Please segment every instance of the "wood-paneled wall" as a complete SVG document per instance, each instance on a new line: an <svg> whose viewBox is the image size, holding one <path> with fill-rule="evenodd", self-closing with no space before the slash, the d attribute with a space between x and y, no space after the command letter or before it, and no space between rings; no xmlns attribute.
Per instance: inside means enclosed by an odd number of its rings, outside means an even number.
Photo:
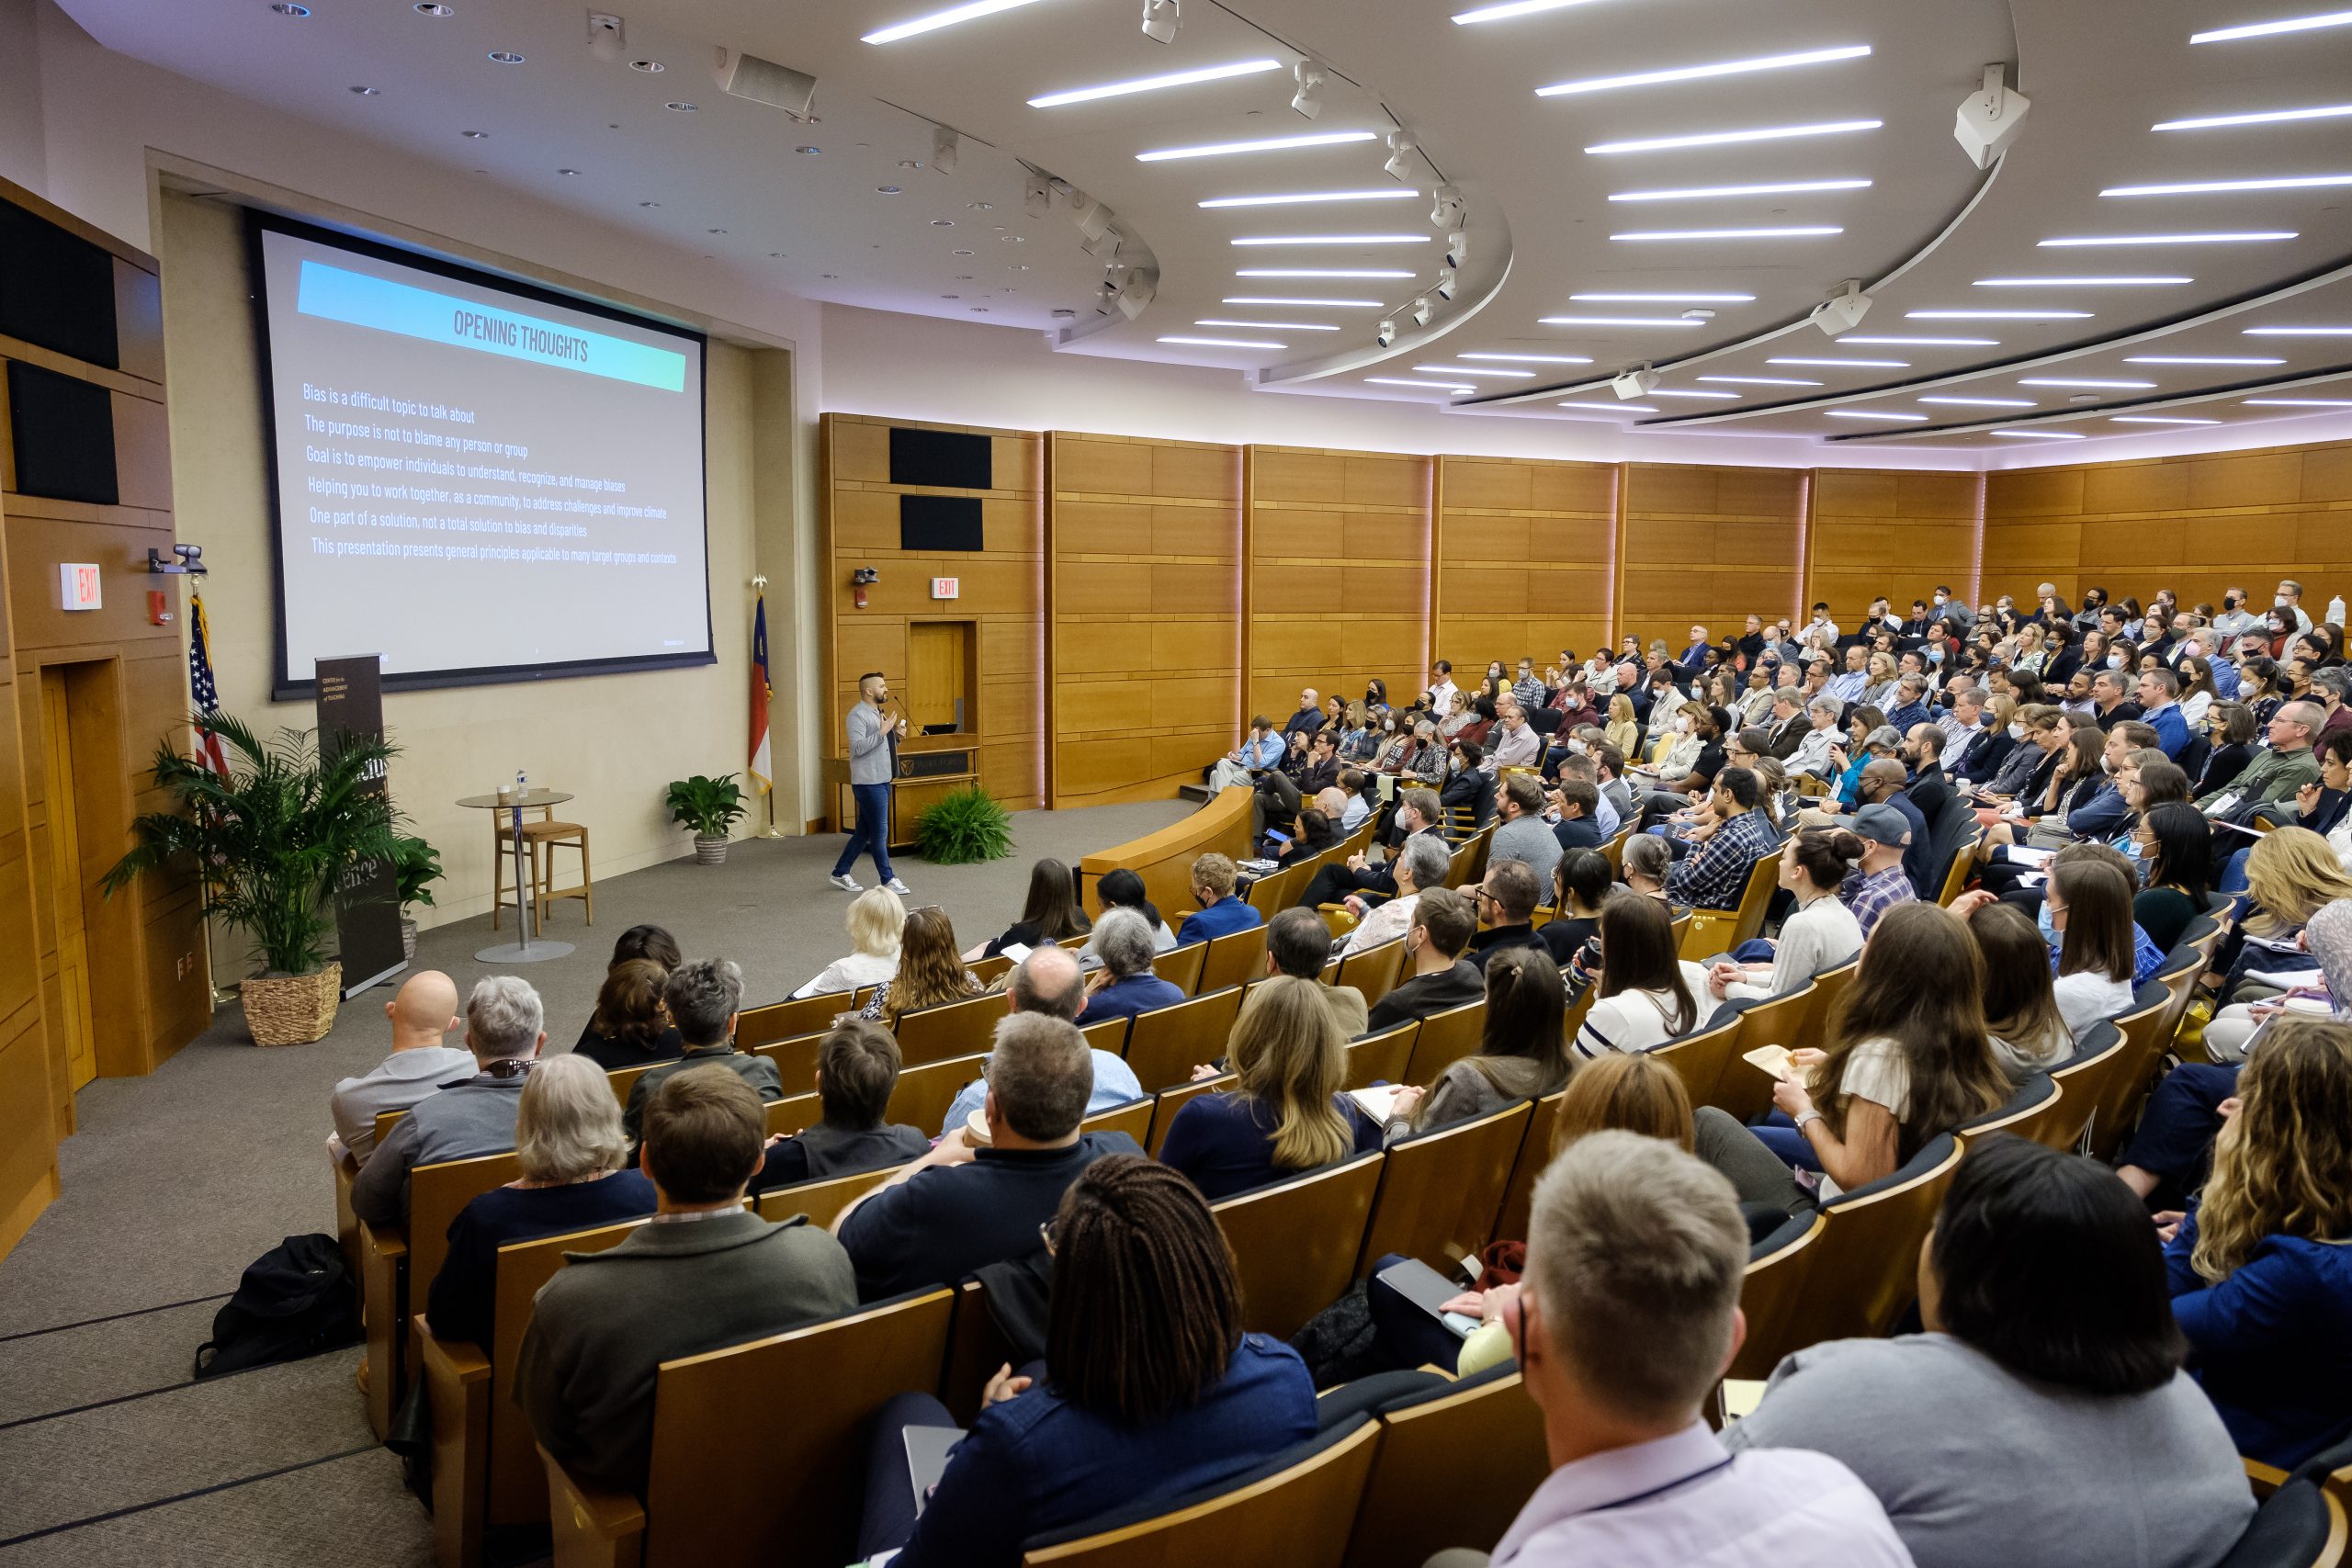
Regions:
<svg viewBox="0 0 2352 1568"><path fill-rule="evenodd" d="M859 673L882 669L903 685L908 666L908 626L922 619L974 620L978 633L981 785L1016 810L1043 803L1039 726L1044 713L1042 438L1037 433L943 425L827 413L820 428L825 527L820 556L830 635L820 640L829 660L821 685L832 701L824 720L824 756L838 758L844 750L843 716L856 701ZM977 491L891 485L888 431L893 426L960 431L992 437L994 489ZM978 497L982 503L982 550L909 553L900 549L899 497L910 493ZM880 572L863 609L856 607L851 574L867 565ZM939 603L929 598L930 579L940 575L959 579L960 597Z"/></svg>
<svg viewBox="0 0 2352 1568"><path fill-rule="evenodd" d="M1491 659L1532 658L1539 673L1556 663L1564 649L1586 656L1610 637L1618 541L1616 465L1447 457L1439 457L1431 616L1436 634L1433 657L1452 660L1464 684Z"/></svg>
<svg viewBox="0 0 2352 1568"><path fill-rule="evenodd" d="M195 886L184 875L150 874L119 897L103 897L97 882L130 845L132 816L165 806L148 770L158 743L185 743L188 694L177 579L151 577L144 567L151 547L169 555L175 536L164 387L160 283L155 261L4 181L0 197L83 238L111 256L119 365L88 365L28 343L0 337L0 360L19 359L109 389L119 504L96 505L18 493L4 382L0 386L0 572L5 574L6 649L0 671L0 1251L12 1243L56 1191L56 1143L74 1126L65 991L73 959L61 954L61 924L78 919L89 1003L87 1043L99 1076L146 1074L206 1027L210 1016L209 974ZM72 798L51 798L42 685L45 669L64 686L65 742L72 750ZM61 604L59 566L81 561L100 567L102 607L69 613ZM71 813L78 854L73 866L56 864L58 829ZM161 588L171 620L158 626L149 615L148 592Z"/></svg>
<svg viewBox="0 0 2352 1568"><path fill-rule="evenodd" d="M1432 458L1418 456L1253 446L1245 458L1243 660L1248 710L1277 718L1295 712L1302 687L1360 696L1367 681L1378 676L1398 699L1426 685L1430 660L1429 619Z"/></svg>
<svg viewBox="0 0 2352 1568"><path fill-rule="evenodd" d="M1987 475L1982 600L2006 593L2029 605L2039 582L2049 581L2075 605L2086 586L2103 586L2113 599L2134 596L2144 604L2158 587L2174 587L2182 604L2220 603L2226 587L2244 587L2254 608L2267 607L2280 578L2303 581L2305 611L2317 615L2333 593L2352 598L2352 442L1996 473Z"/></svg>
<svg viewBox="0 0 2352 1568"><path fill-rule="evenodd" d="M1814 471L1804 612L1796 622L1802 626L1813 602L1827 601L1832 618L1849 629L1860 622L1874 596L1893 598L1897 614L1907 614L1911 599L1931 600L1935 586L1949 585L1954 596L1972 605L1984 491L1983 474L1818 468Z"/></svg>
<svg viewBox="0 0 2352 1568"><path fill-rule="evenodd" d="M1166 796L1180 783L1199 779L1202 761L1231 746L1240 704L1241 451L1238 447L1052 432L1046 436L1046 547L1052 610L1046 695L1049 800L1057 807Z"/></svg>
<svg viewBox="0 0 2352 1568"><path fill-rule="evenodd" d="M1715 637L1740 633L1746 615L1793 613L1800 596L1808 473L1797 469L1633 463L1625 466L1619 626L1682 648L1690 624L1704 624Z"/></svg>

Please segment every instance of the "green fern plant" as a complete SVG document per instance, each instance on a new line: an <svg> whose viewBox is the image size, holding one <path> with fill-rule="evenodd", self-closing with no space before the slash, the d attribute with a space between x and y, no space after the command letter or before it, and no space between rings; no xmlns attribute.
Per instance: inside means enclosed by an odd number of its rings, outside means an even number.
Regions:
<svg viewBox="0 0 2352 1568"><path fill-rule="evenodd" d="M924 808L918 817L916 836L922 858L934 864L975 863L1010 856L1012 842L1009 814L1001 802L976 785L949 794Z"/></svg>

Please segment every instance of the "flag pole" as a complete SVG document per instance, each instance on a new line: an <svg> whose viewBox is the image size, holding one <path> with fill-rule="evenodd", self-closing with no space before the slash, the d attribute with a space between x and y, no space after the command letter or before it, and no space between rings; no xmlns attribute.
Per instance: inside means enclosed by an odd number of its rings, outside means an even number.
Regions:
<svg viewBox="0 0 2352 1568"><path fill-rule="evenodd" d="M755 573L752 580L755 604L753 637L753 660L763 705L758 711L760 739L755 743L755 763L757 750L772 745L772 729L764 705L773 701L765 641L764 592L768 580L764 573ZM765 839L781 839L788 836L777 823L775 816L776 794L774 779L771 775L763 781L767 803L767 826L756 835Z"/></svg>

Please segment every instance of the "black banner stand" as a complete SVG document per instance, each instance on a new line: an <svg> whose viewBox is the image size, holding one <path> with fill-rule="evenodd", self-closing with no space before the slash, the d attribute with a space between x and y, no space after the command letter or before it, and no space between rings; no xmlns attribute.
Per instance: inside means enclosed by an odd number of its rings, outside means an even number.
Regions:
<svg viewBox="0 0 2352 1568"><path fill-rule="evenodd" d="M344 996L345 999L390 978L408 966L400 931L396 870L389 861L369 861L353 867L335 900ZM331 764L348 739L380 739L383 730L379 655L317 660L315 709L322 764ZM368 793L381 795L388 791L388 779L380 764L362 784Z"/></svg>

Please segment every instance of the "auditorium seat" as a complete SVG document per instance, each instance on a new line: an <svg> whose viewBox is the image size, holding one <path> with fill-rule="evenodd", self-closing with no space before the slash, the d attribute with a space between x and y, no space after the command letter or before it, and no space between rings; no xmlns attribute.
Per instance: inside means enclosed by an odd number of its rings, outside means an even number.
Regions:
<svg viewBox="0 0 2352 1568"><path fill-rule="evenodd" d="M1676 1071L1693 1107L1713 1103L1715 1096L1724 1091L1725 1079L1732 1079L1732 1092L1737 1094L1746 1088L1736 1082L1735 1068L1747 1070L1747 1064L1739 1063L1736 1056L1743 1025L1743 1014L1736 1010L1731 1017L1655 1048L1649 1054ZM1769 1086L1769 1080L1759 1072L1756 1075Z"/></svg>
<svg viewBox="0 0 2352 1568"><path fill-rule="evenodd" d="M904 1066L913 1067L985 1051L992 1040L995 1024L1009 1012L1009 994L1000 990L905 1012L899 1017L895 1032Z"/></svg>
<svg viewBox="0 0 2352 1568"><path fill-rule="evenodd" d="M1410 1060L1402 1081L1425 1088L1433 1086L1438 1076L1451 1064L1478 1051L1485 1024L1486 1001L1482 998L1420 1019Z"/></svg>
<svg viewBox="0 0 2352 1568"><path fill-rule="evenodd" d="M1385 1156L1375 1153L1225 1200L1211 1206L1234 1253L1243 1292L1243 1318L1246 1328L1286 1340L1340 1295L1351 1281Z"/></svg>
<svg viewBox="0 0 2352 1568"><path fill-rule="evenodd" d="M2120 1149L2160 1070L2165 1047L2159 1037L2160 1026L2171 1010L2172 997L2165 986L2153 978L2137 987L2131 1009L2110 1020L2123 1036L2123 1051L2107 1073L2105 1086L2091 1116L2088 1152L2102 1160L2111 1159Z"/></svg>
<svg viewBox="0 0 2352 1568"><path fill-rule="evenodd" d="M2063 1088L2046 1072L2034 1072L2023 1081L2005 1104L1985 1115L1962 1123L1954 1130L1964 1150L1995 1134L2009 1134L2060 1149L2071 1147L2073 1140L2066 1135L2069 1114Z"/></svg>
<svg viewBox="0 0 2352 1568"><path fill-rule="evenodd" d="M1154 1097L1148 1137L1144 1140L1147 1152L1156 1158L1176 1116L1188 1101L1202 1095L1221 1092L1237 1089L1239 1082L1238 1075L1228 1072L1216 1077L1184 1083L1162 1089Z"/></svg>
<svg viewBox="0 0 2352 1568"><path fill-rule="evenodd" d="M806 1214L813 1226L827 1227L854 1201L890 1179L906 1167L895 1166L874 1170L816 1179L771 1189L758 1195L753 1203L754 1212L763 1219L775 1224L797 1214Z"/></svg>
<svg viewBox="0 0 2352 1568"><path fill-rule="evenodd" d="M1387 1147L1356 1272L1366 1276L1380 1258L1391 1253L1419 1259L1442 1271L1476 1253L1491 1240L1512 1167L1530 1124L1530 1103L1523 1100L1491 1113L1401 1139Z"/></svg>
<svg viewBox="0 0 2352 1568"><path fill-rule="evenodd" d="M1810 1213L1794 1217L1753 1247L1743 1274L1739 1303L1747 1324L1746 1337L1725 1374L1730 1378L1759 1381L1768 1378L1786 1353L1819 1339L1805 1327L1808 1302L1804 1293L1813 1252L1827 1227L1821 1213Z"/></svg>
<svg viewBox="0 0 2352 1568"><path fill-rule="evenodd" d="M1192 942L1156 956L1152 967L1158 977L1174 985L1189 996L1197 991L1206 955L1208 942Z"/></svg>
<svg viewBox="0 0 2352 1568"><path fill-rule="evenodd" d="M930 1136L942 1135L944 1119L963 1089L981 1076L986 1054L977 1053L902 1068L890 1094L885 1116L887 1122L915 1126Z"/></svg>
<svg viewBox="0 0 2352 1568"><path fill-rule="evenodd" d="M360 1226L362 1265L360 1289L366 1325L365 1349L368 1417L379 1437L386 1435L417 1363L415 1338L411 1326L447 1252L447 1231L470 1199L515 1179L520 1173L519 1157L511 1152L418 1167L410 1173L410 1222L405 1228Z"/></svg>
<svg viewBox="0 0 2352 1568"><path fill-rule="evenodd" d="M1456 1382L1399 1397L1376 1408L1380 1443L1351 1529L1343 1568L1419 1568L1434 1552L1454 1547L1490 1551L1550 1470L1542 1410L1527 1394L1516 1363L1504 1363Z"/></svg>
<svg viewBox="0 0 2352 1568"><path fill-rule="evenodd" d="M1267 953L1267 926L1261 924L1216 937L1208 943L1196 994L1203 995L1242 984L1264 975Z"/></svg>
<svg viewBox="0 0 2352 1568"><path fill-rule="evenodd" d="M1818 986L1809 979L1800 987L1752 1001L1738 1013L1739 1030L1714 1087L1703 1102L1718 1106L1743 1122L1771 1109L1773 1078L1742 1059L1746 1054L1770 1043L1792 1049L1813 1045L1825 1037L1819 1023Z"/></svg>
<svg viewBox="0 0 2352 1568"><path fill-rule="evenodd" d="M2097 1110L2109 1093L2115 1075L2123 1068L2130 1055L2130 1043L2111 1019L2097 1022L2079 1043L2074 1055L2050 1070L2052 1077L2064 1092L2062 1123L2067 1134L2064 1147L2080 1148L2090 1136Z"/></svg>
<svg viewBox="0 0 2352 1568"><path fill-rule="evenodd" d="M1401 936L1341 959L1333 984L1357 989L1363 994L1367 1007L1376 1005L1397 982L1404 958L1404 941Z"/></svg>
<svg viewBox="0 0 2352 1568"><path fill-rule="evenodd" d="M1125 1058L1145 1091L1153 1092L1188 1081L1195 1066L1221 1059L1240 1005L1242 987L1234 986L1135 1016L1128 1033Z"/></svg>
<svg viewBox="0 0 2352 1568"><path fill-rule="evenodd" d="M1566 1091L1562 1090L1532 1101L1529 1123L1506 1182L1493 1233L1493 1240L1525 1240L1528 1232L1533 1188L1551 1157L1557 1114Z"/></svg>
<svg viewBox="0 0 2352 1568"><path fill-rule="evenodd" d="M1414 1043L1420 1028L1420 1020L1412 1020L1379 1033L1367 1035L1347 1043L1348 1069L1345 1087L1351 1089L1367 1088L1378 1083L1405 1084Z"/></svg>

